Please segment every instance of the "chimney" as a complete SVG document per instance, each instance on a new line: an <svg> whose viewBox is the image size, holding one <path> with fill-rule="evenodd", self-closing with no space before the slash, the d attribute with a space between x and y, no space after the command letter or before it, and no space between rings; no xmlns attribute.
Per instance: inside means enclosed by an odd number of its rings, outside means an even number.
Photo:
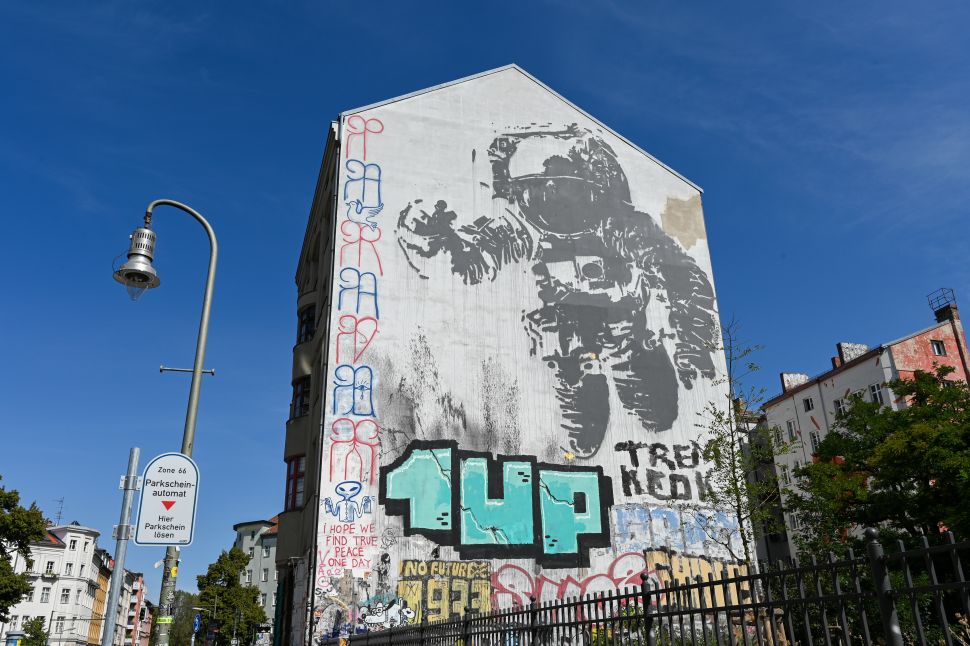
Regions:
<svg viewBox="0 0 970 646"><path fill-rule="evenodd" d="M833 370L840 367L844 364L843 363L841 358L837 356L833 357L831 357L831 362Z"/></svg>
<svg viewBox="0 0 970 646"><path fill-rule="evenodd" d="M959 314L957 308L954 290L947 288L940 288L927 296L930 307L934 312L935 318L937 322L941 323L945 321L956 321L960 320Z"/></svg>
<svg viewBox="0 0 970 646"><path fill-rule="evenodd" d="M786 393L796 387L808 382L809 376L804 373L780 373L781 384L783 393Z"/></svg>
<svg viewBox="0 0 970 646"><path fill-rule="evenodd" d="M960 320L958 309L955 303L946 305L934 312L935 316L937 322L952 321Z"/></svg>
<svg viewBox="0 0 970 646"><path fill-rule="evenodd" d="M844 342L838 342L836 346L841 364L847 363L869 351L869 346L864 344Z"/></svg>

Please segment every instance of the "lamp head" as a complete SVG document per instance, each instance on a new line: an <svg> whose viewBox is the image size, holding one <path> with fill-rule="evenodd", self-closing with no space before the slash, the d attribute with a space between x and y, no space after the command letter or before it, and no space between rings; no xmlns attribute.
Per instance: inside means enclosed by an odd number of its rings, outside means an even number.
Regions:
<svg viewBox="0 0 970 646"><path fill-rule="evenodd" d="M152 264L156 239L156 235L151 229L144 227L139 227L130 235L130 245L127 254L128 260L113 273L114 279L125 286L132 300L136 300L143 294L145 290L155 288L160 284L160 280Z"/></svg>

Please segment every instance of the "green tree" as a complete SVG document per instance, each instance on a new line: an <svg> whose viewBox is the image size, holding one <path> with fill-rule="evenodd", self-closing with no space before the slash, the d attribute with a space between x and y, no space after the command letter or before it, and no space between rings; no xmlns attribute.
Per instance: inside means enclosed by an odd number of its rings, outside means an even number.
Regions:
<svg viewBox="0 0 970 646"><path fill-rule="evenodd" d="M908 407L897 410L853 396L844 412L837 415L835 427L819 445L815 462L800 469L788 500L788 509L800 517L802 528L797 538L799 550L810 555L841 550L858 541L851 530L868 526L879 526L885 539L896 537L913 539L950 529L961 538L970 537L970 450L970 389L965 382L946 379L953 369L939 366L934 373L916 372L912 379L890 381L891 397L907 398Z"/></svg>
<svg viewBox="0 0 970 646"><path fill-rule="evenodd" d="M253 633L256 628L267 621L265 613L259 602L259 593L256 587L241 584L242 574L249 562L249 556L237 547L222 552L215 563L210 564L206 574L198 576L199 607L214 608L214 616L219 628L217 640L219 644L228 645L232 637L234 627L236 636L242 641L248 641L247 636Z"/></svg>
<svg viewBox="0 0 970 646"><path fill-rule="evenodd" d="M190 644L191 640L193 619L198 612L194 607L202 607L199 600L199 596L182 590L176 590L172 606L173 621L170 627L169 638L171 644L181 646Z"/></svg>
<svg viewBox="0 0 970 646"><path fill-rule="evenodd" d="M23 625L23 630L25 636L21 646L46 646L48 638L48 633L45 629L45 619L42 615L25 622Z"/></svg>
<svg viewBox="0 0 970 646"><path fill-rule="evenodd" d="M0 487L0 624L9 621L9 610L21 600L32 588L27 573L16 574L12 563L14 553L18 553L31 565L30 543L43 540L46 530L46 524L42 514L34 503L28 509L20 505L20 497L18 492Z"/></svg>
<svg viewBox="0 0 970 646"><path fill-rule="evenodd" d="M774 454L791 451L791 443L773 441L773 436L782 437L757 422L757 416L750 410L758 407L764 399L764 389L745 385L745 380L760 369L750 357L763 347L749 344L740 338L740 324L732 319L722 330L722 347L726 361L726 375L715 384L723 388L723 399L708 402L702 412L704 421L697 425L705 431L702 454L711 467L706 501L688 506L697 524L710 540L726 549L734 560L743 560L750 563L754 557L754 527L763 528L766 532L781 531L784 522L776 512L780 501L779 487L772 469L766 467L772 463ZM739 523L736 533L728 530L707 510L730 511ZM741 546L741 553L736 549L739 542Z"/></svg>

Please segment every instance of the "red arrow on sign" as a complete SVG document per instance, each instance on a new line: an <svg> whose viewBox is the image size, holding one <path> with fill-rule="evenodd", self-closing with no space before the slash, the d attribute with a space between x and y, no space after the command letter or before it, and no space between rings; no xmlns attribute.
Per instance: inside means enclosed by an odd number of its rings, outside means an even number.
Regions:
<svg viewBox="0 0 970 646"><path fill-rule="evenodd" d="M173 501L162 501L163 506L167 509L165 510L170 510L174 505L176 501L172 500Z"/></svg>

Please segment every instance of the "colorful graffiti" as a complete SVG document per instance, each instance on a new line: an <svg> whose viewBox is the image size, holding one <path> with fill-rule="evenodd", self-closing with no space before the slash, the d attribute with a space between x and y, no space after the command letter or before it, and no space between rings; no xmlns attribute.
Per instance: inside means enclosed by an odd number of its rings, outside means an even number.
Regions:
<svg viewBox="0 0 970 646"><path fill-rule="evenodd" d="M413 441L402 456L381 470L379 499L387 514L404 516L405 535L421 534L443 545L453 546L463 558L534 558L547 567L587 566L589 549L609 545L608 511L613 502L611 481L599 467L581 467L545 464L527 456L500 456L459 450L455 441Z"/></svg>
<svg viewBox="0 0 970 646"><path fill-rule="evenodd" d="M623 553L613 559L604 571L579 577L568 574L533 573L518 565L506 564L496 569L492 574L493 606L506 607L513 605L528 605L533 597L539 603L608 592L632 590L643 586L645 574L650 589L661 589L674 581L695 580L698 576L706 580L707 575L726 570L733 576L746 573L746 569L737 565L725 563L702 557L685 556L666 550ZM722 591L714 591L721 598Z"/></svg>
<svg viewBox="0 0 970 646"><path fill-rule="evenodd" d="M396 598L376 600L356 608L353 599L365 599L366 577L376 570L388 572L387 554L377 561L379 546L387 542L378 532L375 518L376 498L372 490L377 476L381 434L374 394L378 380L373 366L363 363L365 353L373 345L379 329L379 279L385 274L380 254L381 229L377 219L383 208L381 166L367 159L369 140L385 131L382 121L354 114L346 119L345 178L342 192L344 211L337 228L342 239L335 259L339 281L335 300L336 334L332 335L332 351L337 360L332 370L326 425L324 461L320 473L320 492L312 636L315 643L325 636L401 625L410 622L414 614L404 601ZM384 587L391 589L385 575Z"/></svg>
<svg viewBox="0 0 970 646"><path fill-rule="evenodd" d="M620 551L643 551L660 547L691 556L703 556L711 559L728 561L738 559L743 553L738 522L735 517L725 512L709 510L676 509L636 503L615 505L612 510L613 520L613 546Z"/></svg>
<svg viewBox="0 0 970 646"><path fill-rule="evenodd" d="M437 621L463 615L466 609L479 614L491 610L491 567L488 561L450 561L434 560L426 561L404 560L401 564L396 593L416 612L415 621Z"/></svg>

